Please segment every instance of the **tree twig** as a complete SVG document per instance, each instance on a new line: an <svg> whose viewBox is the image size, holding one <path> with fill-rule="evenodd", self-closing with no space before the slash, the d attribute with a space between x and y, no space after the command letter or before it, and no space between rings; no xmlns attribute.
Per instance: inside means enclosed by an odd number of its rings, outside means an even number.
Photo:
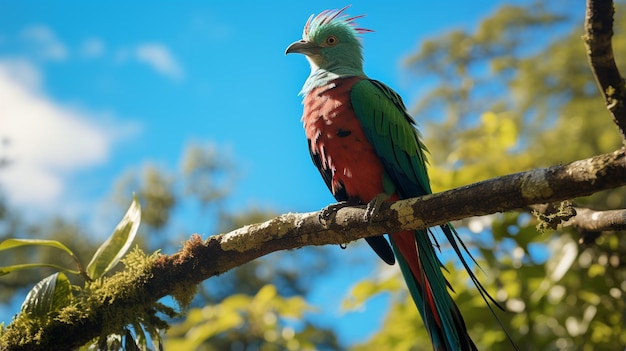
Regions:
<svg viewBox="0 0 626 351"><path fill-rule="evenodd" d="M611 113L614 121L618 127L624 140L626 141L626 87L624 78L621 76L616 64L612 46L614 6L613 1L603 0L587 0L585 23L585 34L583 38L586 45L589 62L599 88L604 98L608 109Z"/></svg>
<svg viewBox="0 0 626 351"><path fill-rule="evenodd" d="M614 231L626 230L626 209L599 211L586 208L576 208L577 215L564 223L563 224L564 227L570 226L593 232Z"/></svg>

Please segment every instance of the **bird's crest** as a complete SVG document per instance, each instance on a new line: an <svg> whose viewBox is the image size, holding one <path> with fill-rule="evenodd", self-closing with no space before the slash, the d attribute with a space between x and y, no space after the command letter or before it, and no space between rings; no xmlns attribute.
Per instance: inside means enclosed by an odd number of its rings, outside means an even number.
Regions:
<svg viewBox="0 0 626 351"><path fill-rule="evenodd" d="M356 34L360 34L368 32L374 32L371 30L357 27L355 20L363 17L366 15L362 15L350 17L343 12L351 6L349 4L341 9L326 10L320 13L316 17L313 13L308 19L303 31L303 38L308 39L312 33L316 33L322 27L330 25L341 25L351 29Z"/></svg>

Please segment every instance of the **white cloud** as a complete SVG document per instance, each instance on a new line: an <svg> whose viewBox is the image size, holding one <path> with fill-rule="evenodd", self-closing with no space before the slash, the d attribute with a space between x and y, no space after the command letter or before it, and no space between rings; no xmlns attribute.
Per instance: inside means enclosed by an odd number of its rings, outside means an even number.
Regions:
<svg viewBox="0 0 626 351"><path fill-rule="evenodd" d="M41 80L40 73L33 65L23 60L1 60L0 65L0 138L9 140L3 155L13 161L10 166L0 171L0 183L12 203L19 206L24 205L45 208L55 205L68 186L65 182L66 176L77 170L105 162L111 151L114 138L112 130L95 122L92 114L60 105L43 94L38 87Z"/></svg>
<svg viewBox="0 0 626 351"><path fill-rule="evenodd" d="M48 27L44 25L33 25L23 29L21 33L21 38L32 46L36 52L41 58L46 59L60 61L65 60L68 56L67 50L64 44L58 39L53 31Z"/></svg>
<svg viewBox="0 0 626 351"><path fill-rule="evenodd" d="M4 60L0 61L1 67L3 67L2 71L4 81L17 82L26 90L34 91L38 89L41 84L41 77L39 71L34 66L23 60Z"/></svg>
<svg viewBox="0 0 626 351"><path fill-rule="evenodd" d="M80 51L82 55L86 57L91 58L99 57L103 55L105 51L105 45L103 41L97 38L88 38L82 45Z"/></svg>
<svg viewBox="0 0 626 351"><path fill-rule="evenodd" d="M146 43L144 44L138 45L135 51L136 59L147 64L160 73L168 77L178 80L183 78L183 70L179 64L165 45L158 43Z"/></svg>

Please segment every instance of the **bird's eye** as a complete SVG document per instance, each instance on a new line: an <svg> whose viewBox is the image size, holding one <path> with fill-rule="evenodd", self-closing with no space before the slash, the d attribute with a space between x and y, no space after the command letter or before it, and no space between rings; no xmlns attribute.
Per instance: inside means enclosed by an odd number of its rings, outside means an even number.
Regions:
<svg viewBox="0 0 626 351"><path fill-rule="evenodd" d="M337 42L337 38L334 36L332 35L326 38L326 44L330 46L332 46L336 44Z"/></svg>

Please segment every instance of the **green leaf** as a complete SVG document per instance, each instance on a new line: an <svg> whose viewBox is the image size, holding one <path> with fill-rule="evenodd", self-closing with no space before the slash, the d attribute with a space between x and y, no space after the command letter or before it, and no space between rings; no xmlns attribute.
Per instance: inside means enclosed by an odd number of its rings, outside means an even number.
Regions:
<svg viewBox="0 0 626 351"><path fill-rule="evenodd" d="M63 250L69 254L77 264L80 270L81 265L79 260L69 248L58 241L54 240L30 239L17 239L13 238L5 240L0 243L0 251L11 249L18 247L33 245L40 246L47 246ZM5 275L11 272L18 270L36 267L52 267L73 274L80 274L80 272L72 270L56 265L43 263L32 263L30 264L22 264L0 267L0 276Z"/></svg>
<svg viewBox="0 0 626 351"><path fill-rule="evenodd" d="M57 272L43 279L32 288L28 294L21 308L22 312L34 317L41 317L46 316L49 312L58 310L68 305L71 301L73 297L71 290L71 283L63 272Z"/></svg>
<svg viewBox="0 0 626 351"><path fill-rule="evenodd" d="M395 277L391 277L381 281L364 280L359 282L352 288L348 298L344 299L341 307L346 310L353 310L361 306L369 299L378 294L389 291L394 291L399 289L399 280Z"/></svg>
<svg viewBox="0 0 626 351"><path fill-rule="evenodd" d="M87 274L93 279L98 279L115 266L125 254L128 250L137 232L141 217L141 211L139 203L135 195L130 206L124 217L107 240L100 246L87 267Z"/></svg>
<svg viewBox="0 0 626 351"><path fill-rule="evenodd" d="M53 264L41 263L34 263L30 264L21 264L8 266L0 267L0 276L5 275L17 270L40 267L49 267L53 268L73 274L79 275L80 273L79 271L71 270L64 267Z"/></svg>
<svg viewBox="0 0 626 351"><path fill-rule="evenodd" d="M0 251L17 247L31 245L48 246L58 248L63 250L73 257L75 256L71 250L61 243L55 240L30 239L17 239L11 238L13 239L7 239L0 243Z"/></svg>

